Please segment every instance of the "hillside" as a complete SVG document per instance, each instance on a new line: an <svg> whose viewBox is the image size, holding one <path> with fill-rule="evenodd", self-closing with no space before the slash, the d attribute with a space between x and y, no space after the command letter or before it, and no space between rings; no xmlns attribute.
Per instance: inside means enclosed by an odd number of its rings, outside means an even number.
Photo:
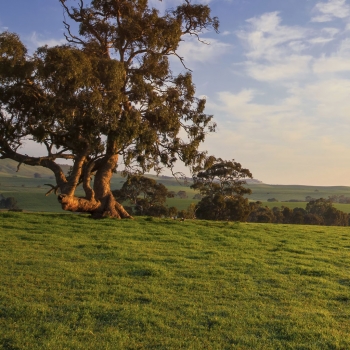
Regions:
<svg viewBox="0 0 350 350"><path fill-rule="evenodd" d="M42 178L47 178L52 177L53 174L52 171L44 167L38 166L32 166L24 164L21 164L19 169L17 172L18 163L10 159L0 159L0 177L7 177L12 176L33 178L35 173L40 174ZM67 173L70 167L69 165L62 165L63 171Z"/></svg>
<svg viewBox="0 0 350 350"><path fill-rule="evenodd" d="M16 172L17 166L16 162L9 160L0 160L0 192L7 196L12 196L16 198L21 208L31 211L45 211L62 212L54 195L47 197L45 195L49 188L45 184L54 182L50 171L42 167L34 167L21 165L19 172ZM270 185L256 182L248 184L253 193L248 198L253 201L261 201L265 204L271 207L275 206L302 207L306 207L305 199L308 195L313 198L327 198L333 195L343 195L350 198L350 187L342 186L314 186L292 185ZM179 191L186 191L187 195L187 199L174 198L168 199L167 206L174 206L181 210L186 208L193 202L197 202L193 197L197 192L189 188L191 179L187 179L187 184L182 181L178 181L172 177L164 176L146 175L163 184L170 190L176 193ZM125 180L119 173L113 175L111 183L112 189L120 188ZM350 204L336 204L337 208L345 212L350 212ZM279 202L266 202L272 198L276 198ZM39 178L34 177L35 173L41 174ZM65 165L65 171L69 171L69 166ZM83 195L81 189L78 195ZM286 201L294 200L294 202L286 202Z"/></svg>
<svg viewBox="0 0 350 350"><path fill-rule="evenodd" d="M350 349L350 271L350 234L347 228L332 227L229 223L138 218L134 220L92 220L83 215L32 214L0 213L1 230L0 235L0 348L23 350L149 349L171 350L186 349L238 349L242 350L299 349Z"/></svg>

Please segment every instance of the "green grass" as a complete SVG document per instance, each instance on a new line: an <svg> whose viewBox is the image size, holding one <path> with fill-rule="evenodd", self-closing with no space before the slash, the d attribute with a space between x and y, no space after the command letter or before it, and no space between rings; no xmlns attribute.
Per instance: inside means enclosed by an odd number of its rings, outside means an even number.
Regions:
<svg viewBox="0 0 350 350"><path fill-rule="evenodd" d="M327 198L332 195L344 195L350 198L350 187L342 186L315 186L293 185L278 185L256 184L251 184L249 186L253 192L249 199L257 201L266 201L270 198L275 198L279 201L286 201L291 199L295 199L300 201L304 201L306 196L310 196L313 198Z"/></svg>
<svg viewBox="0 0 350 350"><path fill-rule="evenodd" d="M0 349L241 349L350 349L350 231L340 227L300 226L197 221L180 221L145 218L120 221L108 219L95 221L82 215L37 214L2 212L0 218Z"/></svg>

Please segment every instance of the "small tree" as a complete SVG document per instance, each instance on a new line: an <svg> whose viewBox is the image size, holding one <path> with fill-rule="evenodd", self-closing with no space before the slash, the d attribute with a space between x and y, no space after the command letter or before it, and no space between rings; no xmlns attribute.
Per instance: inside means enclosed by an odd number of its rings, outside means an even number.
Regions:
<svg viewBox="0 0 350 350"><path fill-rule="evenodd" d="M187 191L181 190L177 192L177 196L182 199L187 199L187 197L188 197L186 192Z"/></svg>
<svg viewBox="0 0 350 350"><path fill-rule="evenodd" d="M196 217L196 205L195 203L191 203L186 210L183 210L179 211L178 216L183 219L195 219Z"/></svg>
<svg viewBox="0 0 350 350"><path fill-rule="evenodd" d="M252 222L263 223L270 223L275 222L276 218L275 219L274 211L269 208L266 206L262 206L261 203L254 203L256 204L252 206L253 209L249 215L248 220L248 221Z"/></svg>
<svg viewBox="0 0 350 350"><path fill-rule="evenodd" d="M178 214L178 209L176 207L172 206L173 207L169 207L168 210L168 216L172 217L176 217Z"/></svg>
<svg viewBox="0 0 350 350"><path fill-rule="evenodd" d="M250 189L244 186L246 178L252 178L252 175L248 169L244 169L241 165L233 160L227 161L212 156L207 158L202 167L193 178L194 184L190 187L199 190L203 197L197 205L196 214L198 218L214 220L228 220L243 221L248 217L250 210L249 201L242 196L252 193Z"/></svg>
<svg viewBox="0 0 350 350"><path fill-rule="evenodd" d="M15 198L13 197L4 197L1 193L0 195L0 208L3 209L17 210L19 209L18 204Z"/></svg>
<svg viewBox="0 0 350 350"><path fill-rule="evenodd" d="M165 205L166 199L174 196L172 195L163 184L157 182L153 179L138 175L129 175L120 190L112 191L118 201L130 201L135 207L137 215L145 215L158 216L167 215Z"/></svg>

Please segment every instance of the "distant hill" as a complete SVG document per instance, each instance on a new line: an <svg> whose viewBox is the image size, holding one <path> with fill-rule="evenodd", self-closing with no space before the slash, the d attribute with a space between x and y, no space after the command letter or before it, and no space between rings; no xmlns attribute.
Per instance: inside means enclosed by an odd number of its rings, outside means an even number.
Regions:
<svg viewBox="0 0 350 350"><path fill-rule="evenodd" d="M45 167L39 166L33 166L22 164L17 172L18 162L14 161L10 159L0 159L0 176L9 176L26 177L30 177L30 178L34 177L34 174L37 173L41 175L41 177L46 178L53 176L53 172ZM70 165L60 165L65 173L69 172Z"/></svg>
<svg viewBox="0 0 350 350"><path fill-rule="evenodd" d="M33 166L22 164L17 172L18 163L10 159L0 159L0 176L9 176L26 177L33 178L35 173L40 174L42 178L48 178L53 176L53 172L44 167L38 166ZM156 181L165 185L172 186L186 185L189 186L192 182L192 178L188 177L179 179L178 180L171 176L160 175L158 176L149 174L145 174L145 176L155 179ZM246 180L247 184L262 184L260 180L253 179ZM66 173L70 170L70 165L61 164L62 169ZM113 177L120 178L119 172L118 175Z"/></svg>
<svg viewBox="0 0 350 350"><path fill-rule="evenodd" d="M259 180L255 179L250 179L246 180L246 183L249 184L263 184L263 182Z"/></svg>

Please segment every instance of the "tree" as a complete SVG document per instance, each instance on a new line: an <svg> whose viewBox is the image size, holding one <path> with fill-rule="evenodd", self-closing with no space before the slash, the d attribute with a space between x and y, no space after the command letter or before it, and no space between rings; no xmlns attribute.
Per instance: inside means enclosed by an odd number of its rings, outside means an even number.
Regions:
<svg viewBox="0 0 350 350"><path fill-rule="evenodd" d="M293 210L291 208L287 207L284 207L283 205L282 209L283 219L283 223L288 224L290 224L292 220L293 214Z"/></svg>
<svg viewBox="0 0 350 350"><path fill-rule="evenodd" d="M248 220L249 222L266 223L271 223L276 221L275 215L273 210L266 206L262 206L262 202L257 202L251 205L252 210L249 215Z"/></svg>
<svg viewBox="0 0 350 350"><path fill-rule="evenodd" d="M4 209L17 210L19 209L18 204L15 198L13 197L4 197L1 193L0 195L0 209Z"/></svg>
<svg viewBox="0 0 350 350"><path fill-rule="evenodd" d="M305 222L305 217L307 213L307 212L305 209L301 208L294 208L290 223L295 224L304 224Z"/></svg>
<svg viewBox="0 0 350 350"><path fill-rule="evenodd" d="M163 184L157 182L153 179L138 175L129 175L120 190L114 190L112 194L116 197L118 201L130 201L135 206L137 215L145 215L158 216L167 215L167 209L165 206L166 199L174 196L172 195Z"/></svg>
<svg viewBox="0 0 350 350"><path fill-rule="evenodd" d="M345 213L339 210L332 206L333 207L328 208L324 214L323 213L323 217L325 225L330 226L348 226L348 214Z"/></svg>
<svg viewBox="0 0 350 350"><path fill-rule="evenodd" d="M147 0L104 0L78 1L76 6L70 7L69 0L59 0L68 19L79 24L79 33L74 34L70 23L65 21L67 45L50 48L41 46L31 57L17 35L6 32L0 34L0 157L13 159L19 163L44 166L54 172L56 183L49 192L59 193L58 198L63 210L89 212L96 218L107 216L125 218L131 217L115 199L110 188L110 179L118 164L123 162L128 171L148 171L153 168L158 172L164 167L172 169L178 159L191 168L203 159L205 152L199 152L198 148L207 133L216 130L211 116L204 113L205 100L195 98L195 87L189 70L176 76L170 71L169 56L176 56L184 65L184 60L177 52L181 40L190 35L197 37L203 32L211 28L217 31L219 23L216 17L211 17L209 6L192 4L188 1L162 14L147 4ZM40 157L33 157L19 152L20 148L28 137L45 147L47 153ZM71 174L65 175L57 160L71 160L73 164ZM85 196L81 199L74 194L79 184L83 186Z"/></svg>
<svg viewBox="0 0 350 350"><path fill-rule="evenodd" d="M201 169L197 172L193 178L194 183L190 187L199 190L203 198L197 204L196 214L198 218L213 220L224 220L245 221L250 213L250 208L248 200L243 196L252 193L250 189L244 186L246 178L252 178L252 175L248 169L242 168L241 164L232 160L228 161L210 156L204 161Z"/></svg>
<svg viewBox="0 0 350 350"><path fill-rule="evenodd" d="M283 223L284 221L283 208L278 207L274 207L273 206L272 211L274 218L274 222L277 223Z"/></svg>
<svg viewBox="0 0 350 350"><path fill-rule="evenodd" d="M307 213L304 217L304 224L309 225L323 225L324 223L324 221L322 217L316 214Z"/></svg>
<svg viewBox="0 0 350 350"><path fill-rule="evenodd" d="M332 206L332 199L324 199L322 198L314 200L310 201L306 206L306 210L309 214L313 214L318 216L322 218L322 223L328 226L348 226L348 215Z"/></svg>
<svg viewBox="0 0 350 350"><path fill-rule="evenodd" d="M186 210L180 210L182 211L178 212L178 216L183 219L195 219L196 217L196 205L195 203L191 203Z"/></svg>
<svg viewBox="0 0 350 350"><path fill-rule="evenodd" d="M318 199L312 200L306 205L306 211L311 214L315 214L319 216L323 217L325 213L328 209L332 207L332 201L327 199L321 198Z"/></svg>
<svg viewBox="0 0 350 350"><path fill-rule="evenodd" d="M186 191L182 190L178 191L176 195L180 198L183 199L187 199L188 196L187 195Z"/></svg>

